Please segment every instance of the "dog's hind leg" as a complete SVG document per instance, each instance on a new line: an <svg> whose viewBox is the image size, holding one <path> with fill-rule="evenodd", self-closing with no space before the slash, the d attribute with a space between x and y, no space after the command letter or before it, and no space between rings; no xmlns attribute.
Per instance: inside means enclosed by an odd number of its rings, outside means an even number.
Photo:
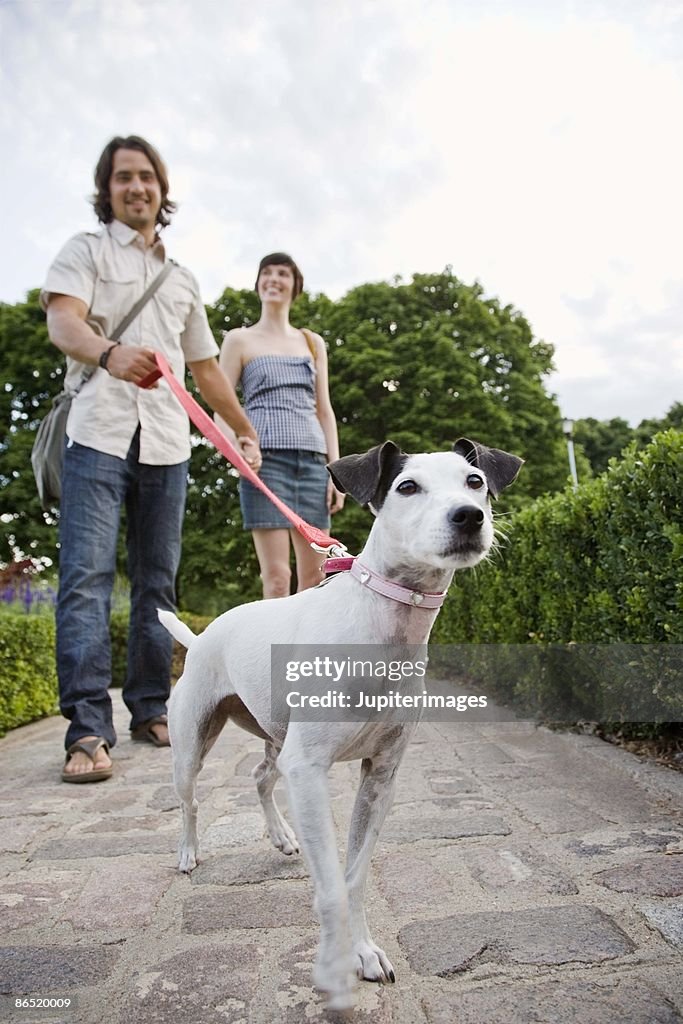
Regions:
<svg viewBox="0 0 683 1024"><path fill-rule="evenodd" d="M198 802L196 798L196 771L184 772L174 772L175 788L181 802L183 829L178 854L178 867L181 872L189 873L197 866L199 853L197 825Z"/></svg>
<svg viewBox="0 0 683 1024"><path fill-rule="evenodd" d="M176 792L181 802L182 818L182 832L179 848L178 866L180 871L188 873L194 869L198 862L199 851L197 829L198 802L196 796L196 781L201 765L201 754L198 735L193 738L197 741L193 746L191 742L192 738L187 736L187 729L183 728L182 740L171 732L171 738L174 760L174 783Z"/></svg>
<svg viewBox="0 0 683 1024"><path fill-rule="evenodd" d="M190 873L198 863L199 849L197 829L198 802L196 796L196 781L206 755L220 733L228 717L229 699L223 699L214 708L199 715L193 714L191 690L181 678L176 687L169 706L169 728L173 761L174 782L176 791L181 803L182 815L182 833L179 848L179 871Z"/></svg>
<svg viewBox="0 0 683 1024"><path fill-rule="evenodd" d="M277 750L271 742L267 741L265 745L264 759L253 770L252 775L255 780L258 794L266 821L268 832L273 845L285 855L289 856L295 853L299 853L299 847L295 834L283 817L274 799L273 792L279 773L276 766Z"/></svg>

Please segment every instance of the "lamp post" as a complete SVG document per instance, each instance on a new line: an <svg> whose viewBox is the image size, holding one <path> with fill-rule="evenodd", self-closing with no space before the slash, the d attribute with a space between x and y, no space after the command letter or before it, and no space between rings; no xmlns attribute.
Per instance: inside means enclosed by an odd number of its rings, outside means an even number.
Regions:
<svg viewBox="0 0 683 1024"><path fill-rule="evenodd" d="M570 473L574 490L578 489L578 480L575 457L573 439L573 431L574 421L570 418L565 418L562 422L562 426L563 432L566 438L568 453Z"/></svg>

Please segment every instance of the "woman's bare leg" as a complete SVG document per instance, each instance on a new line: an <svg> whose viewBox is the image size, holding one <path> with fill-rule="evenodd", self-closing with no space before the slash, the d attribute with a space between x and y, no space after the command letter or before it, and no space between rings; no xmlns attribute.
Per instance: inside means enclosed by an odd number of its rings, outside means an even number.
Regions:
<svg viewBox="0 0 683 1024"><path fill-rule="evenodd" d="M296 557L297 583L297 590L301 591L317 585L324 577L320 570L325 556L314 551L306 540L295 530L289 530Z"/></svg>
<svg viewBox="0 0 683 1024"><path fill-rule="evenodd" d="M277 598L289 596L291 583L290 554L290 546L289 533L287 529L254 529L252 535L262 580L264 598Z"/></svg>

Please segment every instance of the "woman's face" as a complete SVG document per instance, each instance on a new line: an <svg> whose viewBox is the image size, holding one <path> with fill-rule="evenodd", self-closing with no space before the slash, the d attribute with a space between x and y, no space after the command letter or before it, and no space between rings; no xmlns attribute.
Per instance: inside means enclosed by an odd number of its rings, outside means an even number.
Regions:
<svg viewBox="0 0 683 1024"><path fill-rule="evenodd" d="M258 281L258 294L261 301L276 302L287 302L291 304L294 286L294 275L290 266L283 264L273 264L265 266L260 273Z"/></svg>

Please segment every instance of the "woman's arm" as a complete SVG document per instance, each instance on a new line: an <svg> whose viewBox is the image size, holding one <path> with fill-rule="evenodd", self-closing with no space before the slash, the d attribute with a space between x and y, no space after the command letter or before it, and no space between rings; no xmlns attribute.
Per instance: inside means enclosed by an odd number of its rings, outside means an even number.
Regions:
<svg viewBox="0 0 683 1024"><path fill-rule="evenodd" d="M225 333L219 356L219 366L232 385L233 389L236 389L241 377L243 365L242 348L243 328L237 328ZM214 419L221 430L231 440L235 440L235 432L221 415L215 414Z"/></svg>
<svg viewBox="0 0 683 1024"><path fill-rule="evenodd" d="M333 462L339 458L339 446L337 424L329 393L329 381L327 351L322 338L316 334L312 334L316 347L316 412L325 437L328 461ZM329 511L333 514L343 507L346 495L336 489L330 477L328 484L327 499Z"/></svg>
<svg viewBox="0 0 683 1024"><path fill-rule="evenodd" d="M256 433L240 404L231 381L224 374L215 358L211 358L194 362L187 363L202 396L214 411L217 421L231 426L242 454L254 471L259 469L262 461Z"/></svg>

